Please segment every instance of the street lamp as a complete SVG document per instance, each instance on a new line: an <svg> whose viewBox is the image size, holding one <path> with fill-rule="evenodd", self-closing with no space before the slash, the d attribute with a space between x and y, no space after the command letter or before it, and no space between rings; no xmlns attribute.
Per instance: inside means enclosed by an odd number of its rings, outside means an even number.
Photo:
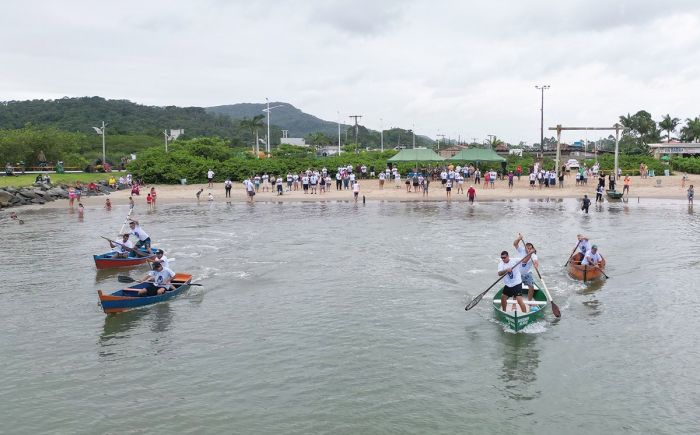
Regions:
<svg viewBox="0 0 700 435"><path fill-rule="evenodd" d="M384 150L383 130L383 118L380 118L380 140L381 152L385 151Z"/></svg>
<svg viewBox="0 0 700 435"><path fill-rule="evenodd" d="M267 113L267 138L266 142L267 154L269 155L271 151L270 128L270 114L271 110L277 108L282 107L285 105L281 105L270 107L268 98L266 98L267 109L262 109L262 111Z"/></svg>
<svg viewBox="0 0 700 435"><path fill-rule="evenodd" d="M94 127L93 125L93 129L97 132L96 133L102 136L102 164L103 168L106 162L106 158L105 139L105 129L108 124L106 124L103 120L102 122L102 126L100 127Z"/></svg>
<svg viewBox="0 0 700 435"><path fill-rule="evenodd" d="M496 135L488 134L486 135L490 138L489 139L488 143L489 147L493 149L493 139L496 138Z"/></svg>
<svg viewBox="0 0 700 435"><path fill-rule="evenodd" d="M412 132L412 144L414 150L415 148L415 124L413 124L412 127L413 127Z"/></svg>
<svg viewBox="0 0 700 435"><path fill-rule="evenodd" d="M341 131L340 116L340 112L339 110L337 111L338 117L338 154L340 157L341 151Z"/></svg>
<svg viewBox="0 0 700 435"><path fill-rule="evenodd" d="M544 95L544 91L550 88L550 85L544 85L540 86L536 85L535 88L539 90L541 90L541 109L540 107L541 115L541 135L540 146L542 154L543 156L544 151L543 136L544 138L543 131L543 107Z"/></svg>

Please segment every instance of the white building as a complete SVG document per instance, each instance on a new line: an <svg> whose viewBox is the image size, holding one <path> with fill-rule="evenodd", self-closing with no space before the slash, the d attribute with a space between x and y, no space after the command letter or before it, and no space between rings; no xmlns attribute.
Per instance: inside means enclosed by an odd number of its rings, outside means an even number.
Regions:
<svg viewBox="0 0 700 435"><path fill-rule="evenodd" d="M657 143L648 145L651 150L654 157L658 159L665 155L674 156L696 156L700 155L700 143L668 142L670 143Z"/></svg>

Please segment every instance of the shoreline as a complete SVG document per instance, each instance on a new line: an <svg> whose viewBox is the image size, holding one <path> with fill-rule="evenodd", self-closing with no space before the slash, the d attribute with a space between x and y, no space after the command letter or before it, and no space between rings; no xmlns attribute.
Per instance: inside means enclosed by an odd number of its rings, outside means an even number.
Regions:
<svg viewBox="0 0 700 435"><path fill-rule="evenodd" d="M494 189L484 187L484 183L476 185L476 202L488 202L520 199L529 200L555 200L567 198L581 199L585 193L594 201L596 182L581 186L575 186L573 179L565 179L564 187L538 188L530 189L528 180L523 176L520 181L515 181L513 189L508 189L506 180L497 180ZM146 193L151 187L155 187L157 194L157 204L207 204L209 191L214 197L213 203L229 202L242 203L247 202L247 196L241 183L234 183L230 198L226 198L223 183L215 183L213 188L208 188L206 183L187 185L150 185L142 186L141 195L133 197L136 205L143 210L147 210ZM385 184L384 189L380 189L378 180L360 180L359 204L364 199L368 202L385 201L408 202L469 202L466 193L457 194L454 187L450 199L440 182L431 182L428 196L424 196L421 192L406 192L404 179L398 189L393 181ZM691 184L700 183L700 177L690 176L686 183L685 188L681 188L681 175L642 178L638 176L631 177L630 195L625 195L626 199L642 198L651 199L673 199L687 202L686 189ZM285 192L280 196L275 191L263 192L262 187L255 197L255 202L318 202L335 201L354 202L352 190L336 191L334 183L328 192L321 194L304 194L300 186L298 191ZM129 201L130 191L122 190L106 195L84 197L80 200L86 208L104 207L105 199L109 198L113 206L128 205ZM35 205L12 207L13 210L43 208L67 208L67 199L60 199L43 205ZM204 189L198 202L195 193L201 189ZM471 184L465 181L465 192ZM604 202L609 202L608 198L604 194ZM657 180L662 181L657 187Z"/></svg>

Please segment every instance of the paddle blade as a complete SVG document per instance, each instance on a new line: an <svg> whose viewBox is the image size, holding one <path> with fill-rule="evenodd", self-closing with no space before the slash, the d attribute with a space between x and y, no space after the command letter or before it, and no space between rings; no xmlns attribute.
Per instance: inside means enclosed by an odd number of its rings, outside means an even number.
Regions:
<svg viewBox="0 0 700 435"><path fill-rule="evenodd" d="M471 309L477 305L481 300L486 293L487 292L482 292L482 293L473 298L467 305L464 310L467 311Z"/></svg>
<svg viewBox="0 0 700 435"><path fill-rule="evenodd" d="M128 276L122 275L120 275L117 277L119 282L126 283L132 283L136 281L136 280Z"/></svg>
<svg viewBox="0 0 700 435"><path fill-rule="evenodd" d="M551 300L552 313L553 313L555 317L560 318L561 316L561 314L558 306L552 301Z"/></svg>

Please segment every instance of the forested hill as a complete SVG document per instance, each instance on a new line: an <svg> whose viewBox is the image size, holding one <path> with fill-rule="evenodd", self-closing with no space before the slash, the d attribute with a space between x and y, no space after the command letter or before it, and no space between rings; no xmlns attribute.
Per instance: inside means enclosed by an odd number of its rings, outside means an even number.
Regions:
<svg viewBox="0 0 700 435"><path fill-rule="evenodd" d="M277 106L282 106L271 110L271 124L275 125L282 129L289 130L289 137L304 137L309 134L317 132L321 132L330 137L337 137L338 131L338 127L337 122L331 122L320 119L312 115L303 112L299 109L290 104L282 102L270 102L270 107ZM245 118L252 118L258 115L266 115L262 110L266 108L266 104L248 103L216 106L206 108L207 112L225 115L235 120L239 120ZM343 132L349 125L342 124Z"/></svg>
<svg viewBox="0 0 700 435"><path fill-rule="evenodd" d="M66 98L51 100L8 101L0 103L0 129L15 129L23 127L28 124L54 127L64 131L79 132L94 134L92 126L100 126L102 120L108 123L108 132L112 134L132 134L161 135L164 129L185 129L185 133L188 137L211 136L231 137L238 124L229 117L207 112L203 107L179 107L173 106L161 107L140 105L126 100L109 100L99 97Z"/></svg>

